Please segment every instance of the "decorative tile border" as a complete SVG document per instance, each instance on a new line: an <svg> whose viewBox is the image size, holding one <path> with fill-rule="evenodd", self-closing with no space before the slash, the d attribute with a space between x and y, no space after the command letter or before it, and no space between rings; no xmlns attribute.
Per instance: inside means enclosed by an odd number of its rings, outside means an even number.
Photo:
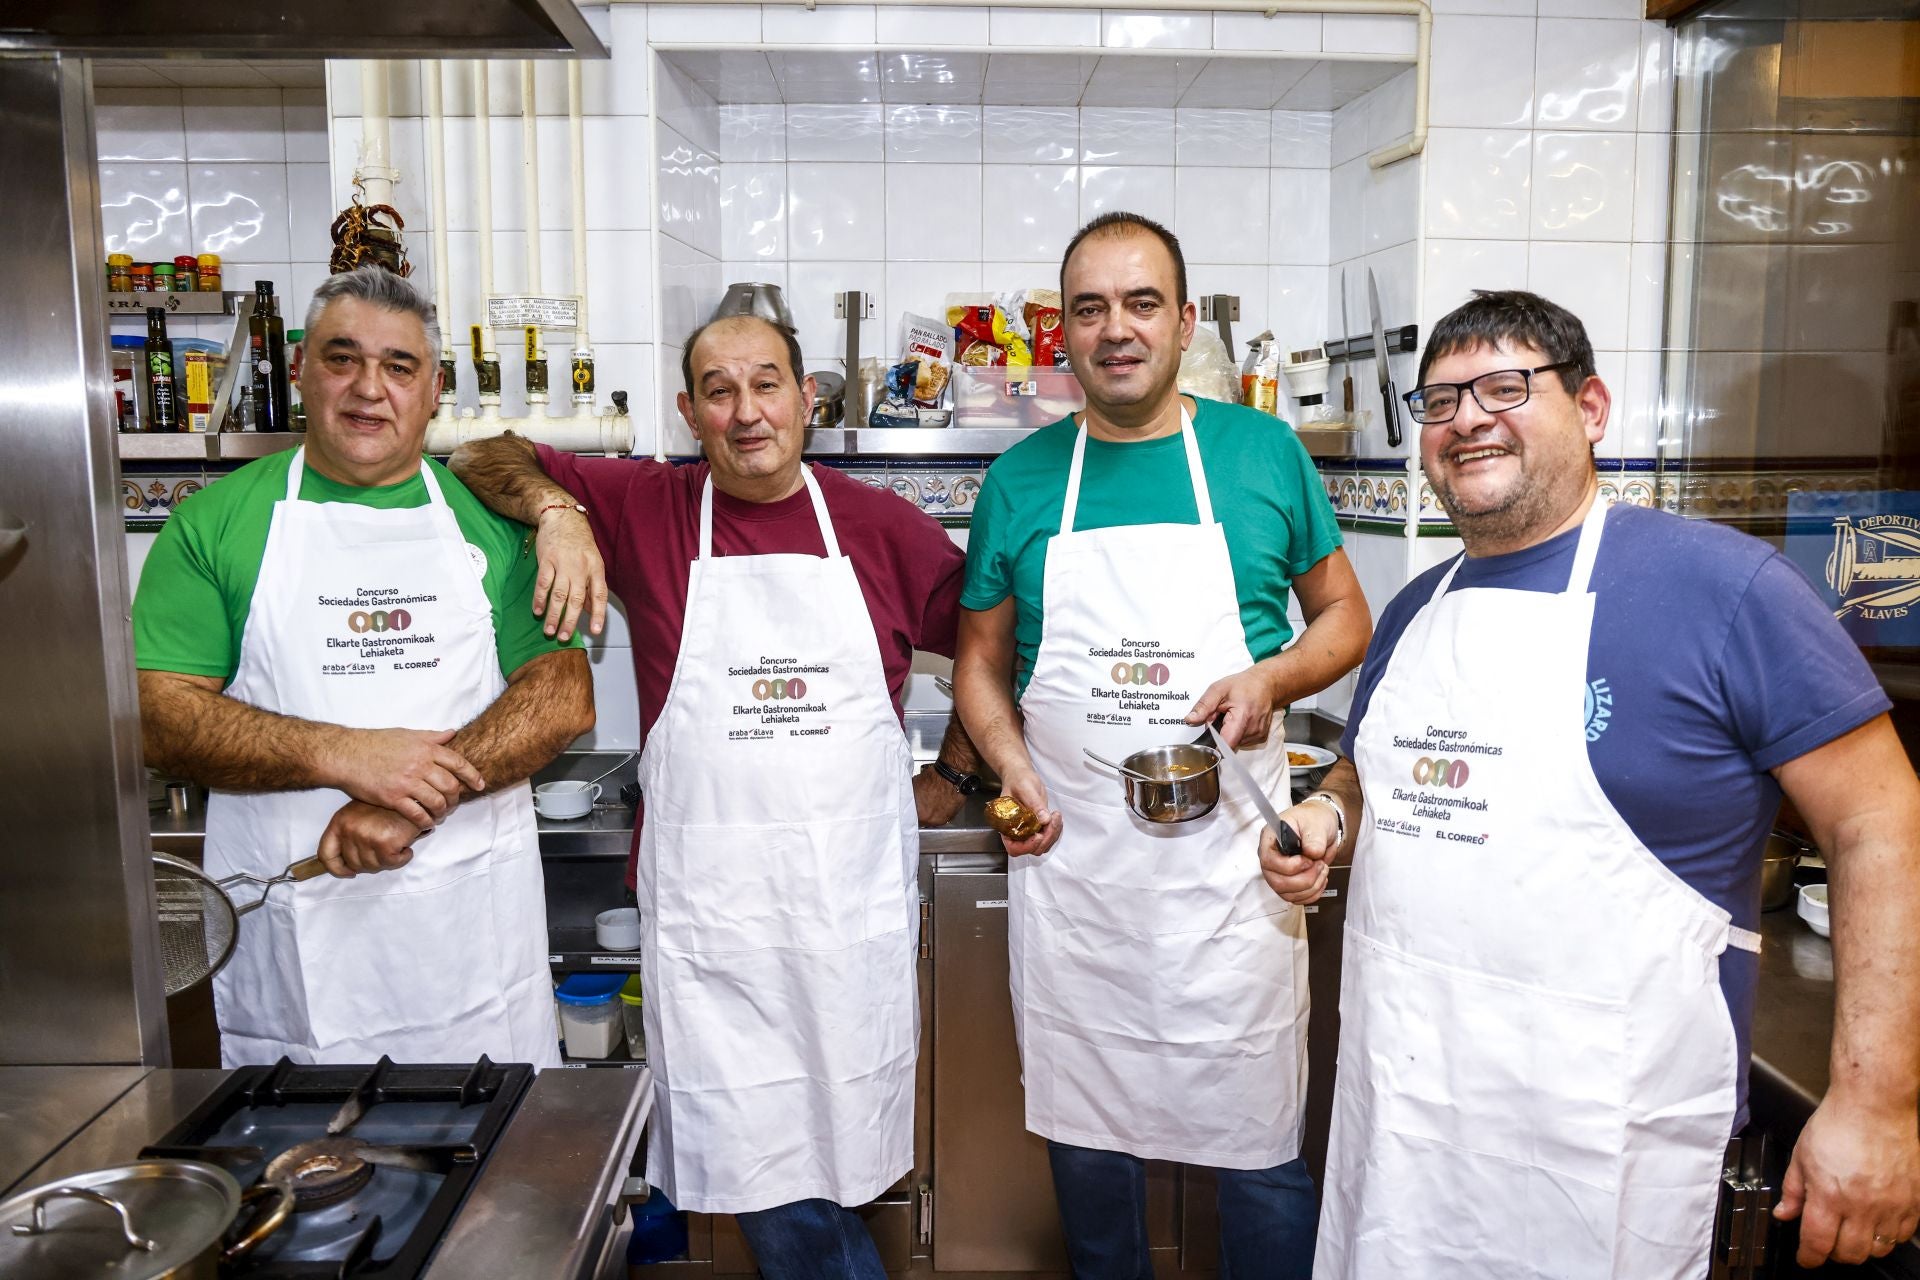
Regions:
<svg viewBox="0 0 1920 1280"><path fill-rule="evenodd" d="M138 471L123 472L119 483L124 522L128 531L151 532L164 523L175 507L219 476L206 474L197 467L190 470L165 469L159 464L147 463Z"/></svg>
<svg viewBox="0 0 1920 1280"><path fill-rule="evenodd" d="M981 486L987 461L974 459L910 460L890 459L850 460L815 459L875 488L893 492L949 527L968 527Z"/></svg>

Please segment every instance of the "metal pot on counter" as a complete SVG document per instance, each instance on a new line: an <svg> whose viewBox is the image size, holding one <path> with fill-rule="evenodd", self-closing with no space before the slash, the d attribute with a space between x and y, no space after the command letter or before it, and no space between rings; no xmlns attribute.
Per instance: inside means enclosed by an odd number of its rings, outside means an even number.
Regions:
<svg viewBox="0 0 1920 1280"><path fill-rule="evenodd" d="M0 1203L0 1275L52 1280L110 1277L120 1280L216 1280L222 1266L240 1259L279 1229L293 1210L293 1192L284 1182L261 1182L242 1191L233 1175L215 1165L182 1159L154 1159L78 1174L20 1193ZM266 1202L235 1241L224 1243L245 1207Z"/></svg>
<svg viewBox="0 0 1920 1280"><path fill-rule="evenodd" d="M1794 873L1802 857L1814 852L1796 837L1780 831L1770 832L1764 846L1761 883L1761 910L1767 912L1782 909L1792 904L1796 896Z"/></svg>

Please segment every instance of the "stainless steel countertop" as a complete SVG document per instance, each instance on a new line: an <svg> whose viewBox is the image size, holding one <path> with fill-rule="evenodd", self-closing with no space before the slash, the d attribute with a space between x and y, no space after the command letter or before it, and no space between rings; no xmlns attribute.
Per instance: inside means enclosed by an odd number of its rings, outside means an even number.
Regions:
<svg viewBox="0 0 1920 1280"><path fill-rule="evenodd" d="M1762 945L1759 982L1752 1032L1751 1056L1755 1090L1770 1087L1799 1103L1808 1115L1824 1096L1829 1084L1834 988L1831 942L1815 933L1789 908L1763 914L1761 924Z"/></svg>
<svg viewBox="0 0 1920 1280"><path fill-rule="evenodd" d="M4 1198L15 1186L47 1180L32 1176L80 1132L139 1082L149 1069L139 1066L0 1066L0 1198Z"/></svg>
<svg viewBox="0 0 1920 1280"><path fill-rule="evenodd" d="M567 1280L594 1273L593 1266L606 1246L614 1224L608 1208L618 1196L652 1105L651 1076L646 1070L548 1069L536 1079L489 1158L426 1272L427 1280L466 1280L478 1276L511 1276L518 1280Z"/></svg>

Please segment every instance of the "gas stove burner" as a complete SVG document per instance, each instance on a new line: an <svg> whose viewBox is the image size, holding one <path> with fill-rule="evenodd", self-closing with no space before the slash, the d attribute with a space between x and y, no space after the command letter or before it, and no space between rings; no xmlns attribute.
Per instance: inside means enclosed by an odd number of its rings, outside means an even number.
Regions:
<svg viewBox="0 0 1920 1280"><path fill-rule="evenodd" d="M360 1141L344 1138L325 1138L294 1145L268 1163L264 1176L266 1180L286 1179L293 1189L295 1213L304 1212L338 1202L359 1191L374 1175L375 1165L362 1158Z"/></svg>

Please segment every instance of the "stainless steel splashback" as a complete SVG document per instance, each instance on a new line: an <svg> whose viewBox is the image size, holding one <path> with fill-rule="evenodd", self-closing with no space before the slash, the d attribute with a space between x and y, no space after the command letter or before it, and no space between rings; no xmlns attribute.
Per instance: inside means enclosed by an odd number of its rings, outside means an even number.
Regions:
<svg viewBox="0 0 1920 1280"><path fill-rule="evenodd" d="M208 4L201 0L118 0L114 4L0 0L0 50L56 50L87 55L149 58L177 56L272 58L352 57L375 58L562 55L607 57L607 51L570 0L284 0L269 4Z"/></svg>
<svg viewBox="0 0 1920 1280"><path fill-rule="evenodd" d="M99 218L92 117L85 62L56 55L0 56L0 173L7 174L8 194L0 203L0 240L11 252L10 286L0 292L0 530L24 530L0 554L0 1064L165 1063L165 1000L157 970L125 552L100 272L104 254Z"/></svg>

